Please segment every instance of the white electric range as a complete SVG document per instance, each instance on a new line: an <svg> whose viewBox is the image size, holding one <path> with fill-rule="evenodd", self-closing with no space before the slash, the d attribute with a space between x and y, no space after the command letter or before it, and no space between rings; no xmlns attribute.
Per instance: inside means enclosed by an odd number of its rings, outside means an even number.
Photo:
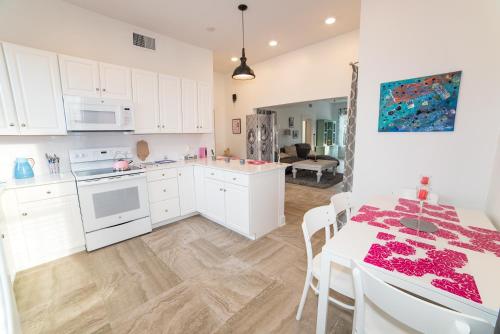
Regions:
<svg viewBox="0 0 500 334"><path fill-rule="evenodd" d="M113 170L113 163L120 159L131 159L133 155L130 148L124 147L117 147L113 148L103 148L72 150L69 153L72 172L76 180L86 242L86 249L90 251L152 231L150 216L145 170L138 167L131 166L129 170Z"/></svg>

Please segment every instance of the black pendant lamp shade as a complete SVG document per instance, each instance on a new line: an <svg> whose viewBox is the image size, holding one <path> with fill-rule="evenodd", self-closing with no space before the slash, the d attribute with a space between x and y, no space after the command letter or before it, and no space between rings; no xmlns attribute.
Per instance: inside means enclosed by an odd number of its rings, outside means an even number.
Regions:
<svg viewBox="0 0 500 334"><path fill-rule="evenodd" d="M247 58L246 58L245 54L244 37L245 37L244 32L244 19L243 15L244 11L248 8L246 4L240 4L238 7L242 14L242 22L243 42L242 55L240 59L241 63L240 64L233 72L232 78L238 80L250 80L255 78L255 76L254 72L246 63Z"/></svg>

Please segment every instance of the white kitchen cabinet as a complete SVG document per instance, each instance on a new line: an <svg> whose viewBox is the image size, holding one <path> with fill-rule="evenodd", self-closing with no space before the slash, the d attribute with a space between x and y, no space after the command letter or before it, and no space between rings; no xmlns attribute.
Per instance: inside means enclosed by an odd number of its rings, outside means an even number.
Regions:
<svg viewBox="0 0 500 334"><path fill-rule="evenodd" d="M225 199L225 224L229 227L245 234L249 234L249 218L250 214L249 209L249 191L248 187L241 186L228 183L225 183L224 189Z"/></svg>
<svg viewBox="0 0 500 334"><path fill-rule="evenodd" d="M170 178L172 179L160 180L148 183L148 191L150 202L154 203L155 202L179 197L178 182L176 178Z"/></svg>
<svg viewBox="0 0 500 334"><path fill-rule="evenodd" d="M11 87L9 81L8 74L3 54L2 47L0 44L0 135L15 135L19 134L19 130L17 116L15 110Z"/></svg>
<svg viewBox="0 0 500 334"><path fill-rule="evenodd" d="M212 133L214 128L213 123L212 93L211 86L207 83L201 82L197 82L197 103L198 121L198 125L197 132L202 133Z"/></svg>
<svg viewBox="0 0 500 334"><path fill-rule="evenodd" d="M205 212L208 217L216 221L216 222L224 224L225 222L225 205L224 186L224 182L219 181L214 179L205 178Z"/></svg>
<svg viewBox="0 0 500 334"><path fill-rule="evenodd" d="M162 132L169 133L182 133L183 129L182 125L183 123L183 116L181 104L182 104L181 97L182 96L181 89L181 81L179 78L160 74L159 78L160 104L159 102L160 112L161 128Z"/></svg>
<svg viewBox="0 0 500 334"><path fill-rule="evenodd" d="M94 97L100 97L99 63L95 61L81 58L63 55L58 55L61 75L61 81L63 93L65 95L70 95Z"/></svg>
<svg viewBox="0 0 500 334"><path fill-rule="evenodd" d="M150 204L150 208L151 220L152 224L157 224L167 220L175 218L181 215L179 205L179 198L175 198L167 200L153 203Z"/></svg>
<svg viewBox="0 0 500 334"><path fill-rule="evenodd" d="M10 240L12 255L16 272L23 270L85 249L85 242L78 198L74 181L24 187L6 190L2 196L2 206L5 217L7 234Z"/></svg>
<svg viewBox="0 0 500 334"><path fill-rule="evenodd" d="M30 202L19 205L19 218L18 222L22 227L29 258L29 266L35 265L49 261L68 254L68 250L84 247L85 243L78 199L76 195L47 200Z"/></svg>
<svg viewBox="0 0 500 334"><path fill-rule="evenodd" d="M195 211L195 195L194 174L194 170L193 166L187 166L178 168L178 180L179 192L180 214L185 215L191 213Z"/></svg>
<svg viewBox="0 0 500 334"><path fill-rule="evenodd" d="M182 79L181 85L182 85L181 91L182 99L181 97L182 113L182 127L184 133L198 133L198 122L197 99L197 85L196 81L187 79Z"/></svg>
<svg viewBox="0 0 500 334"><path fill-rule="evenodd" d="M4 43L3 47L14 100L15 109L19 123L20 134L27 135L61 135L66 134L66 129L58 62L56 54L49 52L8 43Z"/></svg>
<svg viewBox="0 0 500 334"><path fill-rule="evenodd" d="M201 166L194 166L194 180L195 194L195 198L196 210L201 213L205 213L205 181L204 183L205 177L205 171L204 173L205 168Z"/></svg>
<svg viewBox="0 0 500 334"><path fill-rule="evenodd" d="M101 90L101 96L103 97L119 99L128 100L132 99L131 72L130 68L127 67L104 63L99 63L100 76Z"/></svg>
<svg viewBox="0 0 500 334"><path fill-rule="evenodd" d="M158 133L162 131L160 117L159 91L158 74L154 72L143 71L134 69L132 72L132 93L134 105L135 121L135 133Z"/></svg>

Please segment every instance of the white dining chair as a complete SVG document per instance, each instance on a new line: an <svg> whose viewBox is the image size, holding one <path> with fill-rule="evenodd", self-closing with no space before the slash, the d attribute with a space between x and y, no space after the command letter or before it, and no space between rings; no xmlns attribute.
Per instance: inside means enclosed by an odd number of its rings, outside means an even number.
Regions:
<svg viewBox="0 0 500 334"><path fill-rule="evenodd" d="M334 230L337 230L337 215L333 205L328 205L314 208L305 213L302 228L306 245L307 261L307 269L303 292L296 316L296 320L300 320L305 302L310 288L314 291L316 295L319 293L319 280L321 268L321 253L314 256L311 241L311 239L315 233L322 229L325 229L325 242L329 240L331 236L330 229L330 225L334 225ZM331 271L330 288L341 294L350 298L354 298L354 292L351 271L349 268L337 264L331 263ZM332 297L328 297L330 301L342 307L350 310L354 310L354 306L342 302ZM318 285L314 285L313 278L316 278Z"/></svg>
<svg viewBox="0 0 500 334"><path fill-rule="evenodd" d="M359 263L353 262L352 271L355 293L355 309L352 334L379 333L440 333L447 334L456 333L460 334L477 333L486 334L493 333L493 326L485 320L457 312L428 302L408 294L386 283L374 275Z"/></svg>
<svg viewBox="0 0 500 334"><path fill-rule="evenodd" d="M414 188L404 188L399 191L398 196L405 199L417 200L417 190ZM439 203L439 196L437 193L433 193L429 192L427 199L427 202L431 204L436 205Z"/></svg>
<svg viewBox="0 0 500 334"><path fill-rule="evenodd" d="M331 205L333 205L335 209L337 216L343 212L345 212L346 216L346 222L350 222L349 221L351 217L352 211L353 208L351 198L353 193L349 192L344 192L333 195L330 200Z"/></svg>

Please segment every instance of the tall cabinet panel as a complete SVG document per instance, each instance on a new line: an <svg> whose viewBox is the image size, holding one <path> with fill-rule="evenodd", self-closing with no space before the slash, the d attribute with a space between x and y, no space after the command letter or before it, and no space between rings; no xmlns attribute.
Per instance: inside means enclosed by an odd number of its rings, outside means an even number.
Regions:
<svg viewBox="0 0 500 334"><path fill-rule="evenodd" d="M154 72L150 72L139 70L132 70L132 82L133 100L135 109L135 133L156 133L161 131L159 108L158 74Z"/></svg>
<svg viewBox="0 0 500 334"><path fill-rule="evenodd" d="M198 120L198 133L213 133L213 118L212 95L210 84L202 82L198 82L197 89L197 98Z"/></svg>
<svg viewBox="0 0 500 334"><path fill-rule="evenodd" d="M162 132L171 133L181 133L182 131L183 117L181 103L182 105L181 96L181 81L179 78L160 74L159 77L160 103L160 117L162 129Z"/></svg>
<svg viewBox="0 0 500 334"><path fill-rule="evenodd" d="M86 59L63 55L59 55L59 62L61 74L61 80L63 92L66 95L74 95L81 96L100 97L99 68L98 62Z"/></svg>
<svg viewBox="0 0 500 334"><path fill-rule="evenodd" d="M178 168L178 177L179 195L180 211L181 215L185 215L191 213L195 211L195 193L194 174L194 170L193 166L187 166Z"/></svg>
<svg viewBox="0 0 500 334"><path fill-rule="evenodd" d="M28 135L52 135L65 134L66 130L61 87L57 55L50 52L4 43L4 49L8 71L13 93L14 101L20 126L20 133Z"/></svg>
<svg viewBox="0 0 500 334"><path fill-rule="evenodd" d="M0 46L0 135L14 135L19 134L19 130L18 125L17 116L15 111L11 88L9 81L6 65L5 63L1 45Z"/></svg>
<svg viewBox="0 0 500 334"><path fill-rule="evenodd" d="M182 79L182 113L183 117L182 121L183 133L194 133L198 132L198 124L197 101L197 85L196 81L187 79Z"/></svg>

